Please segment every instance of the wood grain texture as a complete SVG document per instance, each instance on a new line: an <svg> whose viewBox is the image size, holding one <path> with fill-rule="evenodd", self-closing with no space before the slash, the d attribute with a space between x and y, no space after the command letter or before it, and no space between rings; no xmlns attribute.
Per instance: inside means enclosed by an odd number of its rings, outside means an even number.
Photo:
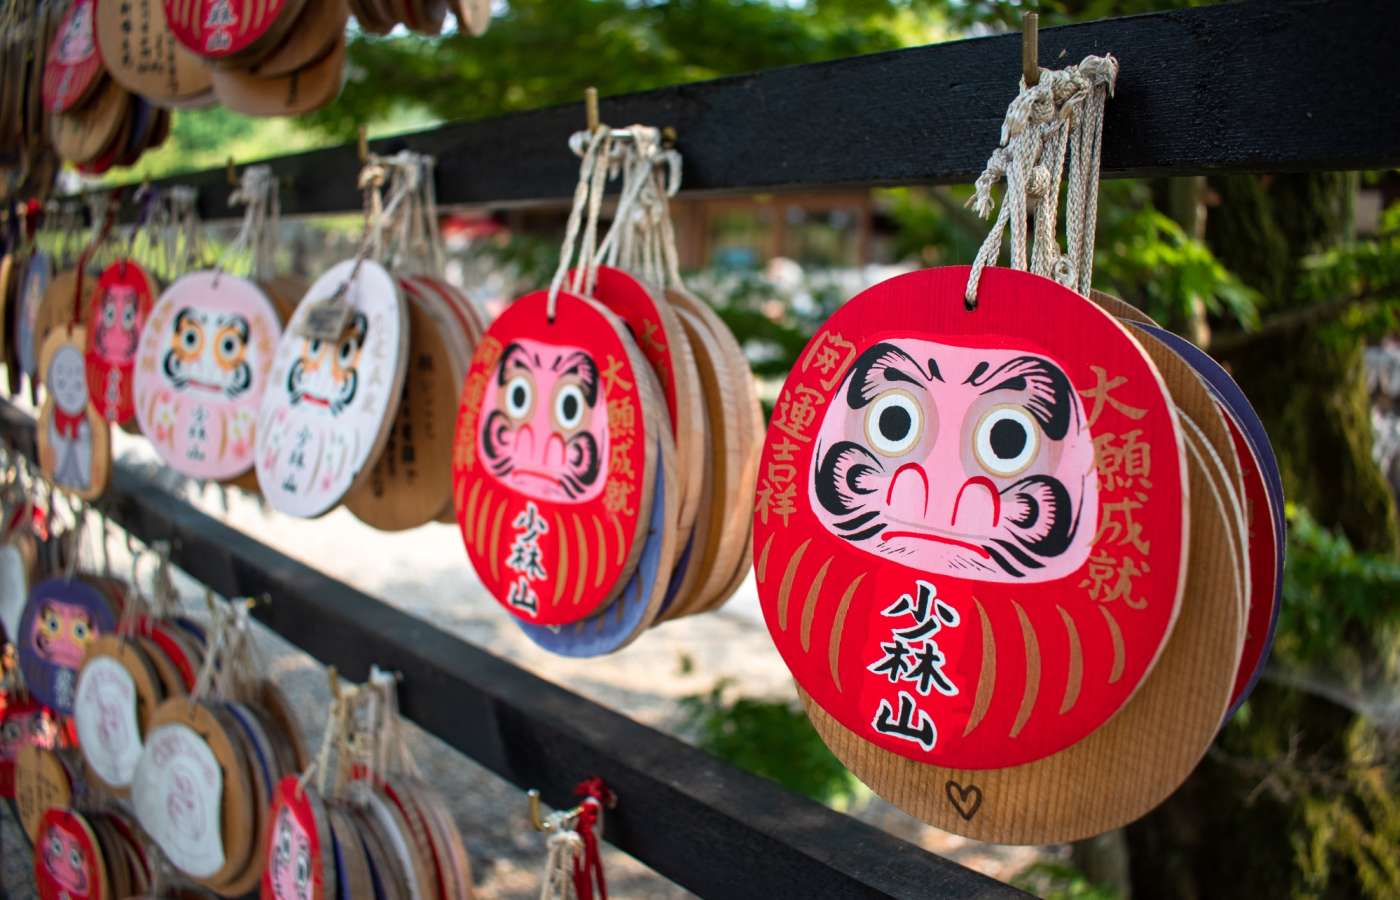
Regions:
<svg viewBox="0 0 1400 900"><path fill-rule="evenodd" d="M624 799L606 818L605 839L699 896L762 900L863 897L1011 898L1025 894L723 763L701 751L536 676L289 557L158 489L148 477L126 466L115 467L111 519L144 541L178 537L173 562L226 596L254 596L269 590L278 602L256 607L253 616L349 679L364 680L372 663L404 673L399 694L403 715L515 785L539 788L546 803L560 808L573 804L573 787L586 775L600 776ZM0 403L0 431L32 455L34 421L11 405ZM715 860L743 860L743 865L717 865Z"/></svg>
<svg viewBox="0 0 1400 900"><path fill-rule="evenodd" d="M1186 453L1190 482L1190 539L1186 589L1171 636L1145 681L1117 715L1080 742L1056 754L1023 766L977 771L923 765L877 748L844 728L798 688L813 724L839 759L876 792L904 810L936 826L977 839L1002 843L1049 843L1076 840L1119 827L1144 815L1174 791L1203 757L1228 706L1242 645L1247 587L1240 579L1238 500L1221 488L1225 478L1200 454ZM1212 446L1229 441L1224 422L1200 379L1183 360L1146 339L1143 347L1158 367L1179 409L1198 423Z"/></svg>
<svg viewBox="0 0 1400 900"><path fill-rule="evenodd" d="M1386 0L1278 0L1188 9L1040 30L1040 58L1046 66L1077 62L1088 54L1114 53L1123 64L1114 99L1106 107L1102 170L1106 177L1251 171L1382 168L1400 163L1400 104L1379 103L1362 85L1385 83L1394 70L1394 48L1400 45L1400 21ZM972 182L986 162L1020 75L1020 35L1008 34L812 64L604 99L602 117L611 124L641 122L677 128L687 190L769 189L810 186ZM572 196L578 161L562 150L564 139L586 121L581 102L478 122L455 123L415 134L370 142L376 154L407 148L437 156L437 197L440 204L480 203L513 204ZM271 164L288 185L281 210L288 215L359 209L357 147L353 144L280 158ZM198 187L204 219L231 218L225 171L221 168L167 179Z"/></svg>

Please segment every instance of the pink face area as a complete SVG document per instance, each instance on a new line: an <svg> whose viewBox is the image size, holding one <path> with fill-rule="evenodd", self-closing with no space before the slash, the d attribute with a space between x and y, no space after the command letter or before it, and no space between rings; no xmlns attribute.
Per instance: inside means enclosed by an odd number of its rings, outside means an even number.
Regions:
<svg viewBox="0 0 1400 900"><path fill-rule="evenodd" d="M274 824L272 853L269 864L275 895L280 900L295 898L299 900L308 900L312 897L311 874L311 849L309 836L287 806L283 806Z"/></svg>
<svg viewBox="0 0 1400 900"><path fill-rule="evenodd" d="M811 501L825 530L864 550L926 572L981 581L1027 583L1059 579L1076 570L1088 556L1096 529L1098 509L1094 446L1079 398L1064 371L1052 360L1030 352L960 347L925 340L892 339L871 346L855 361L828 407L819 429L810 482Z"/></svg>
<svg viewBox="0 0 1400 900"><path fill-rule="evenodd" d="M85 896L89 892L88 861L77 836L62 827L52 827L44 837L43 858L46 870L56 883L71 894Z"/></svg>
<svg viewBox="0 0 1400 900"><path fill-rule="evenodd" d="M113 285L103 296L96 324L95 346L99 355L107 362L116 365L130 364L136 354L140 328L137 291L128 285Z"/></svg>
<svg viewBox="0 0 1400 900"><path fill-rule="evenodd" d="M523 339L506 346L483 400L478 448L489 472L505 485L531 498L558 503L581 503L599 496L606 481L609 447L606 406L600 387L599 370L591 355L584 349Z"/></svg>
<svg viewBox="0 0 1400 900"><path fill-rule="evenodd" d="M39 614L34 618L31 639L40 657L55 666L77 670L81 667L87 647L98 636L89 612L81 606L51 599L43 600Z"/></svg>

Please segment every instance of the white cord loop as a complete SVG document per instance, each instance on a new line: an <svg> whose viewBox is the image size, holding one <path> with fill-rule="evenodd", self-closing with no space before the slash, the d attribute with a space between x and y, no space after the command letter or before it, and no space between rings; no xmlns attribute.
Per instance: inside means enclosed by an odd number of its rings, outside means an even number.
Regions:
<svg viewBox="0 0 1400 900"><path fill-rule="evenodd" d="M1007 181L1001 210L974 260L965 293L966 309L975 309L981 272L998 259L1005 230L1011 235L1011 267L1050 277L1084 295L1090 290L1097 214L1097 200L1103 115L1106 98L1112 94L1119 68L1116 58L1088 56L1080 64L1060 70L1043 70L1038 85L1028 88L1022 80L1020 92L1007 109L999 147L993 151L968 203L983 218L990 218L995 205L991 190L999 180ZM1069 159L1066 207L1066 252L1059 250L1056 225L1060 189L1067 155ZM1034 216L1033 246L1028 246L1028 218Z"/></svg>

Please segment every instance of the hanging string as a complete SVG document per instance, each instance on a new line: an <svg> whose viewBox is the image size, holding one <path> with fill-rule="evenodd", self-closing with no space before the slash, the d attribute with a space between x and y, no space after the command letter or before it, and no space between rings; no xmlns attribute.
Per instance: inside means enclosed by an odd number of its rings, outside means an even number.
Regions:
<svg viewBox="0 0 1400 900"><path fill-rule="evenodd" d="M279 212L277 183L270 167L264 164L246 167L240 177L239 186L229 195L228 206L245 206L244 213L239 232L221 256L215 268L213 286L217 287L221 276L227 269L230 261L251 250L253 276L260 279L268 277L271 269L269 258L273 252L269 245L268 232L276 226Z"/></svg>
<svg viewBox="0 0 1400 900"><path fill-rule="evenodd" d="M577 253L580 260L590 259L589 255L580 250L577 245L585 211L589 213L590 229L596 228L596 210L600 209L602 188L606 181L608 166L608 157L612 144L611 130L600 126L588 137L586 148L582 148L578 141L571 138L571 144L576 150L583 149L579 180L576 187L557 269L551 281L547 301L547 321L553 323L557 309L557 298ZM596 195L596 201L589 201L592 195ZM579 290L576 284L571 290Z"/></svg>
<svg viewBox="0 0 1400 900"><path fill-rule="evenodd" d="M999 258L1004 233L1009 230L1011 267L1046 276L1085 295L1090 289L1097 213L1097 188L1104 105L1113 88L1119 67L1114 56L1087 56L1080 64L1059 70L1043 70L1038 84L1028 88L1022 79L1020 91L1008 108L1002 129L1000 146L992 152L969 203L982 218L989 218L995 205L991 192L998 180L1007 182L1001 208L973 263L965 293L966 309L975 309L981 272ZM1059 252L1056 225L1060 190L1067 152L1070 159L1066 209L1067 252ZM1028 217L1035 217L1034 246L1027 246Z"/></svg>

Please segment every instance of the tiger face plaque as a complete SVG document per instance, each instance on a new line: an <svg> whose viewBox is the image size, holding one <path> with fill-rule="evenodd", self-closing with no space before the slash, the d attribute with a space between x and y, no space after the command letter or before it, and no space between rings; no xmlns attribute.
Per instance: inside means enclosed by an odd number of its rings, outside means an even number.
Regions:
<svg viewBox="0 0 1400 900"><path fill-rule="evenodd" d="M1110 719L1133 694L1165 645L1179 606L1185 556L1185 473L1174 408L1156 368L1122 326L1084 299L1047 279L1008 270L987 270L976 311L964 310L965 266L912 273L874 286L838 310L807 346L778 397L759 468L754 544L759 593L771 635L799 683L827 713L877 747L923 762L971 770L1013 766L1047 756L1077 741Z"/></svg>

